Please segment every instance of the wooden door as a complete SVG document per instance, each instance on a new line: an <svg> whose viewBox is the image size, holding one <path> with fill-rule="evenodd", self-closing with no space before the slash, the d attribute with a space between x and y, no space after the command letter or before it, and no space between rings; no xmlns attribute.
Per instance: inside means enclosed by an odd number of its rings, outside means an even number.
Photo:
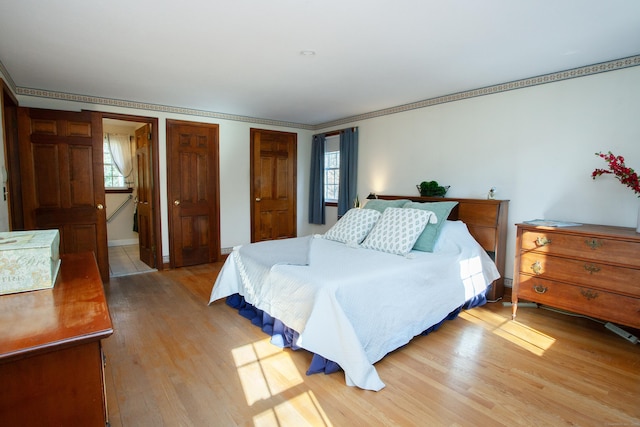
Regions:
<svg viewBox="0 0 640 427"><path fill-rule="evenodd" d="M60 254L91 251L95 254L103 282L109 281L104 180L102 145L102 123L100 114L92 112L70 112L24 108L18 108L19 150L25 229L58 229L60 233Z"/></svg>
<svg viewBox="0 0 640 427"><path fill-rule="evenodd" d="M297 233L296 196L297 180L297 134L292 133L255 129L251 129L250 133L251 143L251 192L252 196L251 205L251 236L252 242L295 237Z"/></svg>
<svg viewBox="0 0 640 427"><path fill-rule="evenodd" d="M167 120L168 170L168 193L170 224L170 263L172 267L177 267L207 263L217 261L220 255L219 216L219 158L218 125L212 124Z"/></svg>
<svg viewBox="0 0 640 427"><path fill-rule="evenodd" d="M137 221L137 227L139 242L139 256L140 260L149 266L155 269L157 263L154 230L154 215L152 167L152 163L151 124L146 124L135 131L136 149L137 181L136 188L137 205L136 209Z"/></svg>

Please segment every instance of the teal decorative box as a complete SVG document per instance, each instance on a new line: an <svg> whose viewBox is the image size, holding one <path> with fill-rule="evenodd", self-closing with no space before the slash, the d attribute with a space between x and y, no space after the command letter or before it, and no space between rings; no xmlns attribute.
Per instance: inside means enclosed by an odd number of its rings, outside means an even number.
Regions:
<svg viewBox="0 0 640 427"><path fill-rule="evenodd" d="M59 250L60 236L58 230L28 230L30 231L0 232L0 295L50 288L54 286L60 265Z"/></svg>

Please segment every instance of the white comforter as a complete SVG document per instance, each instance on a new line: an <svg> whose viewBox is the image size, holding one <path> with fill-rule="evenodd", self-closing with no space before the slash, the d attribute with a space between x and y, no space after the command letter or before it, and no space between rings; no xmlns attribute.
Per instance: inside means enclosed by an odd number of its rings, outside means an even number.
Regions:
<svg viewBox="0 0 640 427"><path fill-rule="evenodd" d="M246 268L252 263L242 261L237 247L227 259L213 287L209 303L238 292L249 303L275 317L299 333L297 345L337 363L344 370L347 384L370 390L380 390L384 386L373 365L388 353L407 343L415 336L440 321L470 298L484 291L491 282L499 277L496 267L486 253L472 237L463 223L447 221L433 253L413 251L406 257L350 246L318 237L311 239L308 265L277 264L272 267L269 274L253 275Z"/></svg>

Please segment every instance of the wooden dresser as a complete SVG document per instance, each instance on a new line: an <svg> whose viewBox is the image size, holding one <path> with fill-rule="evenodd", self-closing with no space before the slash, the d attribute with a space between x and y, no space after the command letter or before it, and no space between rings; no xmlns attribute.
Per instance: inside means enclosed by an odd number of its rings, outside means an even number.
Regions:
<svg viewBox="0 0 640 427"><path fill-rule="evenodd" d="M113 334L112 325L97 264L93 253L63 255L60 271L55 286L49 289L0 296L0 426L105 426L107 420L101 340Z"/></svg>
<svg viewBox="0 0 640 427"><path fill-rule="evenodd" d="M517 303L519 298L627 326L640 329L640 235L632 228L585 224L580 226L562 227L543 227L517 223L516 258L512 298L514 319L517 311Z"/></svg>

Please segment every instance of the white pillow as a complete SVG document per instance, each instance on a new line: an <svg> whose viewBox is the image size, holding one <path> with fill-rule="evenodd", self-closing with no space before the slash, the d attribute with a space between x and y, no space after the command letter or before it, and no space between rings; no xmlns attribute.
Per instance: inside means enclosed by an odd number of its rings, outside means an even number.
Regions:
<svg viewBox="0 0 640 427"><path fill-rule="evenodd" d="M349 244L360 244L369 233L381 215L379 211L371 209L365 209L353 208L346 212L338 222L327 231L324 236L327 239Z"/></svg>
<svg viewBox="0 0 640 427"><path fill-rule="evenodd" d="M437 218L433 212L429 211L410 208L386 208L381 217L362 244L362 248L372 249L399 255L405 255L410 252L416 241L428 223L437 223Z"/></svg>

